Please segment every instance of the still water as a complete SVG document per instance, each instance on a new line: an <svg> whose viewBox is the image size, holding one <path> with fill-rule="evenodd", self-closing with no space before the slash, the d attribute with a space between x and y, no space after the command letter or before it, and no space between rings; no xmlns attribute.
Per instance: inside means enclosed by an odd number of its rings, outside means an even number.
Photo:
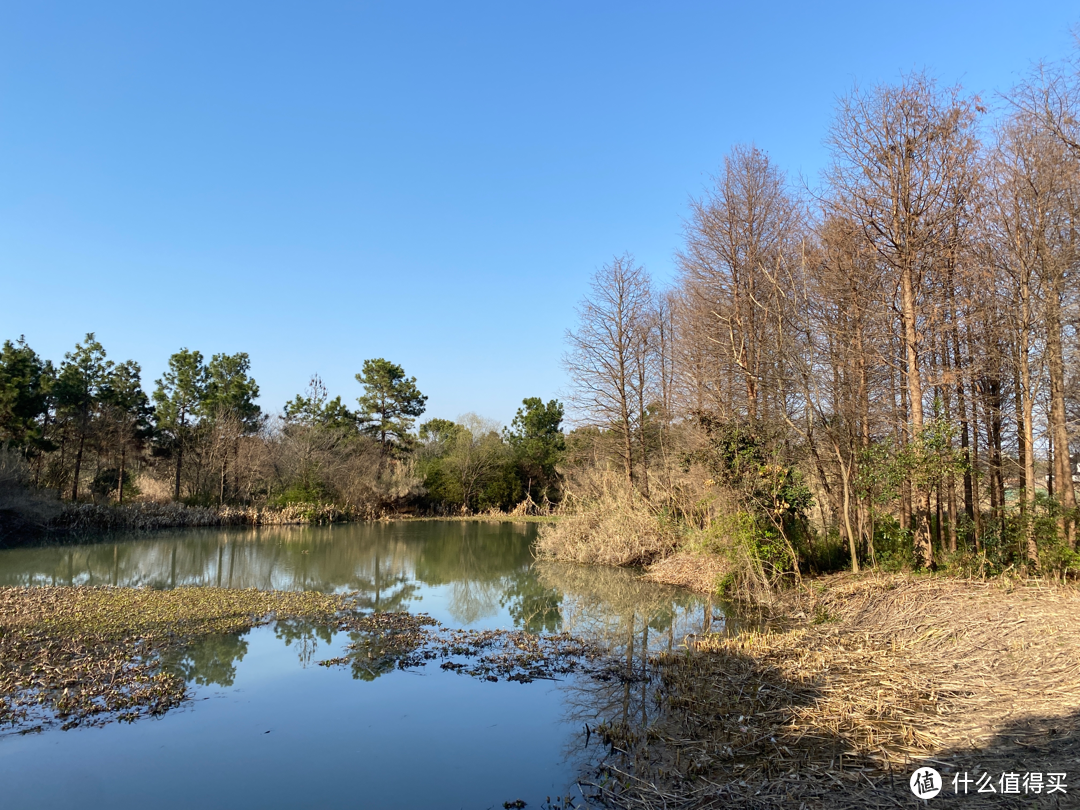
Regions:
<svg viewBox="0 0 1080 810"><path fill-rule="evenodd" d="M574 781L603 755L593 735L590 748L583 724L622 720L648 724L651 707L646 683L601 683L583 676L551 681L491 683L441 669L436 665L377 673L316 664L343 654L349 636L281 622L237 635L214 636L197 644L171 665L188 679L193 699L165 716L124 724L0 736L0 808L356 807L361 808L500 808L519 799L536 809L567 794L582 802ZM101 539L85 544L0 550L0 585L104 585L163 588L190 586L357 592L361 603L372 610L425 612L449 627L527 630L534 633L566 630L604 644L629 668L642 667L647 650L678 648L686 635L714 622L712 605L682 590L641 582L628 571L534 562L531 550L536 525L457 522L405 522L243 530L188 530Z"/></svg>

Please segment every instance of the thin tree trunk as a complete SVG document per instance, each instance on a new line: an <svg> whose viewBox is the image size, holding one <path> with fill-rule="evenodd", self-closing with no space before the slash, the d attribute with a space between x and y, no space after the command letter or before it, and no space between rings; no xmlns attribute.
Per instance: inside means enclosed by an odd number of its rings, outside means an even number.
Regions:
<svg viewBox="0 0 1080 810"><path fill-rule="evenodd" d="M1061 309L1060 305L1063 282L1060 271L1055 271L1046 303L1046 322L1047 338L1046 347L1050 393L1050 424L1053 443L1056 450L1054 458L1053 473L1058 499L1062 508L1058 523L1061 538L1069 544L1070 548L1076 549L1077 537L1075 522L1076 498L1073 484L1065 401L1065 377L1062 340Z"/></svg>
<svg viewBox="0 0 1080 810"><path fill-rule="evenodd" d="M118 479L118 504L122 506L123 502L124 479L125 473L126 451L126 441L121 441L119 470Z"/></svg>
<svg viewBox="0 0 1080 810"><path fill-rule="evenodd" d="M72 489L72 501L78 503L78 491L85 437L85 433L80 430L79 442L74 465L74 475Z"/></svg>

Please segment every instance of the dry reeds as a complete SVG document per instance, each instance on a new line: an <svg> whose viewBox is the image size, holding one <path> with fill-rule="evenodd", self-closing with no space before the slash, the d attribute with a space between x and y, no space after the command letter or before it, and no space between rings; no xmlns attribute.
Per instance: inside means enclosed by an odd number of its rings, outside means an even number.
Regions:
<svg viewBox="0 0 1080 810"><path fill-rule="evenodd" d="M1020 586L940 579L838 577L821 592L810 589L788 595L787 606L798 623L765 631L696 638L694 654L661 656L655 661L663 719L626 737L592 782L595 800L612 807L893 807L911 804L907 780L916 763L931 761L945 774L961 768L999 773L1017 769L1066 771L1080 754L1080 638L1074 630L1080 591L1035 584ZM964 806L1020 807L1032 797L1017 796L969 797Z"/></svg>
<svg viewBox="0 0 1080 810"><path fill-rule="evenodd" d="M716 593L720 583L732 569L730 562L724 557L714 554L681 550L650 565L644 576L645 580L682 587L696 592L710 595Z"/></svg>
<svg viewBox="0 0 1080 810"><path fill-rule="evenodd" d="M538 556L545 559L590 564L621 566L646 565L671 553L679 543L675 527L659 519L649 502L622 478L608 471L596 470L589 473L589 491L586 495L567 496L573 502L557 522L541 529L537 543Z"/></svg>
<svg viewBox="0 0 1080 810"><path fill-rule="evenodd" d="M183 528L229 526L256 526L302 524L323 524L353 519L357 516L335 506L326 504L290 504L280 508L227 506L215 507L196 507L175 503L162 504L141 502L122 505L69 504L49 523L53 528L76 531L151 530L163 528Z"/></svg>

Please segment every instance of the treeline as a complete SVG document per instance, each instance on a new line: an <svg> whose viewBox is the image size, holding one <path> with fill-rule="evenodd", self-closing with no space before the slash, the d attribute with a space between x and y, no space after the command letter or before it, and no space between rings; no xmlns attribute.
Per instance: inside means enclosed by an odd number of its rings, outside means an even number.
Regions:
<svg viewBox="0 0 1080 810"><path fill-rule="evenodd" d="M749 516L793 555L812 556L805 519L813 516L826 535L840 541L851 566L882 561L929 567L962 557L996 567L1075 569L1077 509L1074 482L1080 391L1077 375L1077 273L1080 262L1080 62L1048 66L1003 97L1001 113L991 119L979 98L915 73L894 84L854 90L840 101L826 141L832 157L816 191L799 188L756 146L736 146L726 157L711 189L692 203L673 287L659 291L629 255L617 258L597 273L569 341L567 363L575 388L573 403L597 429L598 465L614 468L657 514L681 514L697 525ZM702 504L726 498L730 506L702 519Z"/></svg>
<svg viewBox="0 0 1080 810"><path fill-rule="evenodd" d="M22 339L4 341L0 361L0 478L39 490L49 490L68 502L123 503L131 500L180 502L198 506L332 504L349 514L370 516L405 510L441 514L496 510L543 511L561 498L557 469L564 446L561 403L528 398L507 430L471 414L454 421L436 418L413 428L428 399L401 367L384 359L368 359L356 377L362 391L353 408L330 396L318 375L276 415L262 411L248 353L204 355L185 348L170 356L166 370L148 395L143 387L140 365L132 360L114 364L92 332L57 364L42 358Z"/></svg>

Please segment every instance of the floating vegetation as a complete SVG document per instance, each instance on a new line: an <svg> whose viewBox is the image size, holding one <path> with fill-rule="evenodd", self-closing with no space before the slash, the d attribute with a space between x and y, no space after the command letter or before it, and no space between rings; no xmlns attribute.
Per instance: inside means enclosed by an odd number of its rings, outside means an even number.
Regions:
<svg viewBox="0 0 1080 810"><path fill-rule="evenodd" d="M347 606L346 598L310 592L269 592L207 588L181 588L166 591L116 588L47 587L43 588L0 588L0 725L21 732L59 722L66 728L82 724L100 724L113 720L133 720L146 714L160 714L181 703L186 694L185 680L161 667L162 656L201 636L242 631L277 618L294 618L330 622Z"/></svg>
<svg viewBox="0 0 1080 810"><path fill-rule="evenodd" d="M161 590L100 587L45 587L41 588L0 588L0 725L22 733L59 722L64 728L161 714L180 704L188 694L185 679L168 665L199 639L222 634L235 634L272 621L300 621L324 630L349 633L348 655L318 662L324 666L350 666L355 676L368 681L388 671L440 662L443 669L493 682L503 680L525 683L592 669L601 672L602 649L566 634L534 635L521 631L448 629L424 614L360 612L351 595L200 588Z"/></svg>
<svg viewBox="0 0 1080 810"><path fill-rule="evenodd" d="M602 648L565 633L551 634L533 634L518 630L476 630L447 628L425 614L379 613L363 615L350 615L338 621L337 629L351 632L354 640L347 646L350 654L318 662L323 666L351 665L355 676L367 679L394 668L403 669L421 667L430 662L441 662L439 668L493 682L502 680L528 683L537 680L552 680L576 672L599 671L605 652Z"/></svg>

